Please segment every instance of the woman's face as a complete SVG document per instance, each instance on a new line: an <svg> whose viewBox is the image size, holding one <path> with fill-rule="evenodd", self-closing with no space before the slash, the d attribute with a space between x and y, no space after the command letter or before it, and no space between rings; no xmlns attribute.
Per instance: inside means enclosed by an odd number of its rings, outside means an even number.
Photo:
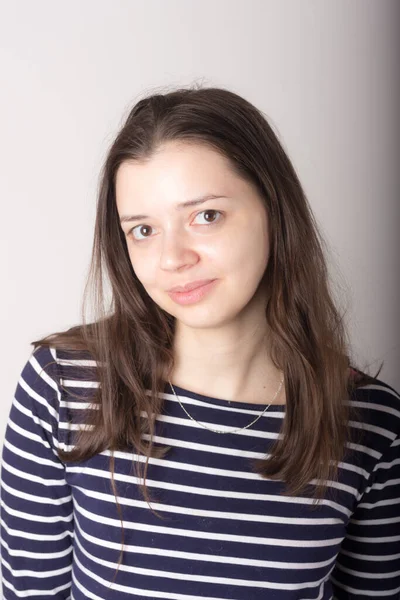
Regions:
<svg viewBox="0 0 400 600"><path fill-rule="evenodd" d="M116 180L116 202L133 269L148 294L160 307L180 321L191 327L214 327L234 320L253 305L255 294L268 263L269 253L268 220L264 203L253 186L232 172L228 161L217 152L203 145L180 142L168 142L147 162L124 162L118 169ZM174 301L167 292L173 287L204 279L217 279L206 295L194 303L183 305ZM197 204L177 209L178 204L211 194L219 197ZM137 219L132 218L136 215L143 215Z"/></svg>

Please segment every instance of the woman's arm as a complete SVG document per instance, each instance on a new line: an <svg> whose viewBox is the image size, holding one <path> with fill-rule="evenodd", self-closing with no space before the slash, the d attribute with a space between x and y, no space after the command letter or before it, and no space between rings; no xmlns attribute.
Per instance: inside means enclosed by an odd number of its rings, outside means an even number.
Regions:
<svg viewBox="0 0 400 600"><path fill-rule="evenodd" d="M390 444L387 450L381 457L372 473L366 489L347 527L347 533L342 543L331 578L335 600L370 600L374 598L381 600L400 600L400 436L397 436ZM399 421L400 419L400 401L399 403Z"/></svg>
<svg viewBox="0 0 400 600"><path fill-rule="evenodd" d="M43 599L64 600L70 597L72 557L73 511L70 489L65 480L64 465L57 456L59 411L61 394L57 382L57 364L45 366L55 358L54 350L40 347L33 353L23 369L18 382L9 417L2 454L1 477L1 542L3 599L14 600L23 597L39 597Z"/></svg>

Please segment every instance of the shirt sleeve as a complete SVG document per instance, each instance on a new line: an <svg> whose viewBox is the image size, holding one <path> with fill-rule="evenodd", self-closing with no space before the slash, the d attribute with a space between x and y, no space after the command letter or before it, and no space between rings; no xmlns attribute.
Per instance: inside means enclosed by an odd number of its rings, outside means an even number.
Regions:
<svg viewBox="0 0 400 600"><path fill-rule="evenodd" d="M3 596L4 600L15 600L19 598L64 600L70 597L72 562L73 510L70 489L65 479L65 466L57 456L59 416L61 394L57 379L56 351L39 345L32 353L19 378L10 411L2 450L1 473L1 561Z"/></svg>
<svg viewBox="0 0 400 600"><path fill-rule="evenodd" d="M373 599L400 600L400 437L397 436L375 466L367 486L347 526L347 533L342 543L331 577L332 586L334 593L334 600L369 600Z"/></svg>

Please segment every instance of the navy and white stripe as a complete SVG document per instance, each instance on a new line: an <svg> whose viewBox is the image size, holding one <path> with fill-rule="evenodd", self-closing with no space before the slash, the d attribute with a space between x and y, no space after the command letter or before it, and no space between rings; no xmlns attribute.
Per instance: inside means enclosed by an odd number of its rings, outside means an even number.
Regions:
<svg viewBox="0 0 400 600"><path fill-rule="evenodd" d="M115 478L125 533L123 562L112 585L121 550L121 524L113 493L109 468L110 451L105 451L81 463L63 463L57 458L56 448L71 449L76 429L84 425L84 409L97 410L89 401L96 385L96 363L83 353L79 359L64 351L41 347L32 354L22 370L12 404L3 447L1 477L1 542L3 599L139 600L144 599L194 600L331 600L400 599L400 396L383 381L358 389L352 402L361 409L362 421L351 421L351 426L367 431L361 443L349 443L337 482L331 481L326 497L316 509L311 498L282 496L283 482L266 480L251 471L250 459L263 457L279 433L286 406L274 405L250 428L234 434L218 436L189 419L166 384L164 413L157 418L155 443L172 447L163 459L150 459L147 481L153 508L163 519L153 514L139 491L132 463L145 458L128 452L115 452ZM227 401L193 393L174 386L181 401L194 418L212 428L229 429L246 426L262 409L261 405ZM84 397L80 401L69 394L59 384Z"/></svg>

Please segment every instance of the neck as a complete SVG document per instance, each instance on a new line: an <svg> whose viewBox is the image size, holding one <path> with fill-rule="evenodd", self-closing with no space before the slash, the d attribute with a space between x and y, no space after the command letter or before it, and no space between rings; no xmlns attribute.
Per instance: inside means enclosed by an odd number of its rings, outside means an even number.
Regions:
<svg viewBox="0 0 400 600"><path fill-rule="evenodd" d="M171 383L199 394L234 401L264 404L272 403L279 404L285 404L284 384L282 384L280 393L275 397L280 385L283 374L273 363L270 357L268 338L267 334L258 328L240 334L236 332L234 340L226 338L218 343L211 344L210 338L186 330L175 337L174 344L175 366L167 378Z"/></svg>

